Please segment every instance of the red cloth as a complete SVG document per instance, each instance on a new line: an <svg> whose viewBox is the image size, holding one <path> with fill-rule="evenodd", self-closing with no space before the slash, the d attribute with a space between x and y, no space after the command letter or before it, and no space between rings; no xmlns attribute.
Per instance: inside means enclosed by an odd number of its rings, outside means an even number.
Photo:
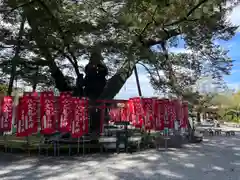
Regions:
<svg viewBox="0 0 240 180"><path fill-rule="evenodd" d="M164 109L165 111L164 106L164 101L162 100L156 100L155 105L154 115L155 117L155 130L160 131L164 129L164 116L165 112Z"/></svg>
<svg viewBox="0 0 240 180"><path fill-rule="evenodd" d="M154 122L154 104L155 102L153 98L143 98L142 100L144 112L145 122L144 120L144 125L146 130L150 130L153 129L154 125L153 120Z"/></svg>
<svg viewBox="0 0 240 180"><path fill-rule="evenodd" d="M26 114L27 116L26 111L26 99L24 97L20 97L22 98L19 98L19 103L17 111L18 112L17 117L17 131L16 136L21 137L28 136L27 126L25 118Z"/></svg>
<svg viewBox="0 0 240 180"><path fill-rule="evenodd" d="M168 104L168 118L169 124L168 128L171 129L175 128L174 127L174 122L176 119L176 114L175 105L173 101L169 101Z"/></svg>
<svg viewBox="0 0 240 180"><path fill-rule="evenodd" d="M132 99L133 107L133 120L132 122L134 126L138 128L142 128L143 125L144 111L142 104L142 101L140 97L136 97L134 98L130 98L131 101Z"/></svg>
<svg viewBox="0 0 240 180"><path fill-rule="evenodd" d="M52 92L42 92L40 96L40 115L41 129L41 133L44 134L51 134L55 132L56 130L55 112L54 111L54 93Z"/></svg>
<svg viewBox="0 0 240 180"><path fill-rule="evenodd" d="M28 119L26 119L27 127L27 131L28 135L31 135L32 133L36 133L38 132L38 128L37 113L37 97L33 94L29 94L24 97L25 99L25 104L26 102L25 106L26 116L24 116Z"/></svg>
<svg viewBox="0 0 240 180"><path fill-rule="evenodd" d="M182 106L182 110L183 114L181 126L179 127L183 128L187 128L188 120L188 102L183 102Z"/></svg>
<svg viewBox="0 0 240 180"><path fill-rule="evenodd" d="M0 132L4 132L11 131L12 125L12 121L13 105L13 100L11 96L5 96L3 99L3 100L0 105L1 105L0 114Z"/></svg>
<svg viewBox="0 0 240 180"><path fill-rule="evenodd" d="M71 130L71 123L73 115L72 108L72 100L71 93L69 92L62 92L60 93L59 102L59 112L60 116L59 125L59 131L62 132L70 132Z"/></svg>
<svg viewBox="0 0 240 180"><path fill-rule="evenodd" d="M87 100L73 97L73 102L72 106L73 110L73 119L71 129L71 133L72 137L76 138L80 137L86 133L88 133L88 105Z"/></svg>

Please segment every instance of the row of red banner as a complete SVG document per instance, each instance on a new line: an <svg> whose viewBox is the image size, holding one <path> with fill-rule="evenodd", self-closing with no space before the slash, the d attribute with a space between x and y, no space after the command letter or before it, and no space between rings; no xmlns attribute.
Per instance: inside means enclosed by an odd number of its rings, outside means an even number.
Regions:
<svg viewBox="0 0 240 180"><path fill-rule="evenodd" d="M38 94L32 93L27 93L19 99L19 104L17 107L16 120L15 122L17 126L17 136L28 136L34 133L37 133L40 125L42 134L52 134L57 130L61 132L71 132L73 137L79 137L88 132L88 124L89 120L88 111L89 108L87 99L82 98L72 97L71 93L65 92L60 93L60 96L56 97L53 92L42 92L38 98ZM181 128L186 128L188 119L188 105L185 101L183 103L178 100L159 99L149 98L143 98L137 97L124 101L120 101L123 106L114 108L108 107L110 109L109 114L111 121L128 121L137 128L141 128L143 127L147 130L162 130L167 127L168 128L173 129L177 120ZM5 96L1 102L0 121L0 132L4 132L11 131L12 126L13 104L13 97ZM104 116L103 115L100 129L102 129ZM118 100L112 100L111 103L118 103ZM104 101L99 101L104 104L110 102ZM107 107L101 106L102 110Z"/></svg>
<svg viewBox="0 0 240 180"><path fill-rule="evenodd" d="M59 97L54 97L54 92L44 92L40 94L40 99L35 95L30 93L25 95L19 99L19 104L16 109L17 111L16 116L16 120L17 130L16 135L21 137L24 136L28 136L34 133L37 133L39 128L39 123L40 122L41 132L41 134L52 134L57 130L61 132L71 132L72 137L80 137L88 132L88 100L72 97L71 97L70 93L61 93ZM0 132L4 132L11 131L12 127L13 101L12 97L5 96L1 104ZM59 106L55 106L56 103Z"/></svg>
<svg viewBox="0 0 240 180"><path fill-rule="evenodd" d="M167 127L167 128L172 129L175 127L175 122L178 122L180 128L187 128L188 116L188 102L182 102L176 99L176 100L163 99L145 98L135 97L137 98L131 98L126 102L124 107L120 108L115 108L111 109L109 113L112 121L127 121L132 122L133 125L140 128L143 127L148 130L162 130Z"/></svg>

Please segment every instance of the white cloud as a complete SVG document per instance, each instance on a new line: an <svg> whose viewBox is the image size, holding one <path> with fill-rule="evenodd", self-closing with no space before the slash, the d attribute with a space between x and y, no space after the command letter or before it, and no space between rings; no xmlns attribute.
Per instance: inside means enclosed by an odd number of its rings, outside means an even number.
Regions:
<svg viewBox="0 0 240 180"><path fill-rule="evenodd" d="M228 16L230 22L234 25L235 25L239 26L240 24L240 5L239 5L237 6L236 6L230 14L229 17ZM240 31L240 28L238 28L238 31Z"/></svg>

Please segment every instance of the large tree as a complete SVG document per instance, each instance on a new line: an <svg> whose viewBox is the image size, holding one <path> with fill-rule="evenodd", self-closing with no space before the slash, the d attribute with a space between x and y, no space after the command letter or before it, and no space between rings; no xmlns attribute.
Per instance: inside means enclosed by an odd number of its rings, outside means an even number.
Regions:
<svg viewBox="0 0 240 180"><path fill-rule="evenodd" d="M2 0L1 5L1 11L3 20L6 24L1 27L1 63L2 71L8 74L10 65L16 67L16 74L25 80L32 79L36 70L45 71L41 78L42 82L49 82L54 79L56 88L60 91L70 91L74 89L73 77L80 77L82 73L81 62L88 61L91 53L98 51L99 60L103 57L104 61L110 72L107 83L99 98L113 98L120 90L133 71L137 63L144 65L149 73L151 82L156 89L167 89L171 92L182 95L186 87L195 82L200 75L206 75L221 79L223 75L229 73L232 61L221 47L214 42L218 39L227 40L234 35L236 28L229 23L226 17L237 1L225 0L158 0L137 0L133 1L127 0L81 0L77 1L61 0ZM191 51L191 53L170 54L169 49L178 45L179 41L185 41L185 48ZM26 19L24 32L19 39L17 33L21 23ZM16 51L18 45L19 49L17 60L13 58ZM186 73L190 68L192 73Z"/></svg>

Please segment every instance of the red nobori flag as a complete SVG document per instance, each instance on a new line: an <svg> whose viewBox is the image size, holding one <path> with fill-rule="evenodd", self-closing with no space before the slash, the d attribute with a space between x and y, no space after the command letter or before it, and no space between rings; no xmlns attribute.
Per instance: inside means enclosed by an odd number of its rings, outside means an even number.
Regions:
<svg viewBox="0 0 240 180"><path fill-rule="evenodd" d="M174 127L174 121L176 120L176 116L175 105L173 101L169 101L168 106L168 116L169 126L167 126L171 129L175 128Z"/></svg>
<svg viewBox="0 0 240 180"><path fill-rule="evenodd" d="M121 120L124 121L129 122L130 120L130 115L127 101L125 104L124 102L124 106L121 110Z"/></svg>
<svg viewBox="0 0 240 180"><path fill-rule="evenodd" d="M22 98L19 98L19 103L17 109L17 131L16 136L20 137L27 136L28 134L26 126L25 116L27 115L26 112L26 99L24 97L20 97Z"/></svg>
<svg viewBox="0 0 240 180"><path fill-rule="evenodd" d="M12 105L13 101L11 96L5 96L1 104L0 121L0 132L4 132L11 131L12 123L13 103Z"/></svg>
<svg viewBox="0 0 240 180"><path fill-rule="evenodd" d="M178 110L178 117L179 119L178 118L179 122L180 129L184 123L183 122L183 106L182 102L179 101L179 103L178 107L179 105Z"/></svg>
<svg viewBox="0 0 240 180"><path fill-rule="evenodd" d="M119 121L119 117L118 108L111 108L109 112L110 118L110 119L112 122L116 122Z"/></svg>
<svg viewBox="0 0 240 180"><path fill-rule="evenodd" d="M72 102L73 110L73 117L71 129L71 133L72 137L77 138L82 136L83 134L83 130L82 125L83 127L82 120L82 119L84 115L84 109L83 105L84 105L82 101L81 100L81 99L74 97L73 98L73 104Z"/></svg>
<svg viewBox="0 0 240 180"><path fill-rule="evenodd" d="M29 135L33 133L37 133L38 129L37 112L37 98L34 96L30 94L23 97L25 100L24 111L25 109L25 127L28 134Z"/></svg>
<svg viewBox="0 0 240 180"><path fill-rule="evenodd" d="M145 129L148 129L146 130L152 129L154 125L153 126L154 112L154 99L150 98L143 98L142 100L144 112L145 118Z"/></svg>
<svg viewBox="0 0 240 180"><path fill-rule="evenodd" d="M155 130L160 131L164 129L164 114L165 116L164 112L165 114L164 102L161 100L156 100L155 103L155 107L154 111L155 117Z"/></svg>
<svg viewBox="0 0 240 180"><path fill-rule="evenodd" d="M164 106L163 105L164 117L164 126L165 128L169 128L170 126L170 115L169 108L170 104L168 99L162 99Z"/></svg>
<svg viewBox="0 0 240 180"><path fill-rule="evenodd" d="M175 110L176 118L176 120L180 121L178 120L180 120L181 112L181 104L180 100L176 99L174 99L173 102Z"/></svg>
<svg viewBox="0 0 240 180"><path fill-rule="evenodd" d="M135 119L134 112L134 107L133 100L129 99L131 100L128 100L127 104L127 108L128 114L129 122L133 123L134 117Z"/></svg>
<svg viewBox="0 0 240 180"><path fill-rule="evenodd" d="M89 132L89 105L88 101L89 103L88 99L84 98L81 99L81 100L83 103L83 115L82 119L83 129L83 133L86 134Z"/></svg>
<svg viewBox="0 0 240 180"><path fill-rule="evenodd" d="M50 91L51 92L42 92L40 96L40 115L41 129L41 133L44 134L51 134L55 132L55 120L54 103L54 93Z"/></svg>
<svg viewBox="0 0 240 180"><path fill-rule="evenodd" d="M187 128L188 120L188 102L183 102L182 107L182 111L183 117L182 118L182 122L180 126L182 128Z"/></svg>
<svg viewBox="0 0 240 180"><path fill-rule="evenodd" d="M72 123L71 130L72 137L76 138L80 137L85 134L88 133L88 110L87 112L88 104L86 99L75 98L74 96L73 101L73 119Z"/></svg>
<svg viewBox="0 0 240 180"><path fill-rule="evenodd" d="M71 123L73 115L72 112L72 100L71 93L67 92L61 92L60 95L59 99L59 103L60 107L59 106L60 113L59 111L60 115L59 126L59 131L64 132L70 132L71 130Z"/></svg>
<svg viewBox="0 0 240 180"><path fill-rule="evenodd" d="M144 110L142 105L142 101L140 97L135 97L137 98L131 98L132 102L133 100L134 115L135 115L133 121L133 125L136 127L141 128L143 124L143 122Z"/></svg>

